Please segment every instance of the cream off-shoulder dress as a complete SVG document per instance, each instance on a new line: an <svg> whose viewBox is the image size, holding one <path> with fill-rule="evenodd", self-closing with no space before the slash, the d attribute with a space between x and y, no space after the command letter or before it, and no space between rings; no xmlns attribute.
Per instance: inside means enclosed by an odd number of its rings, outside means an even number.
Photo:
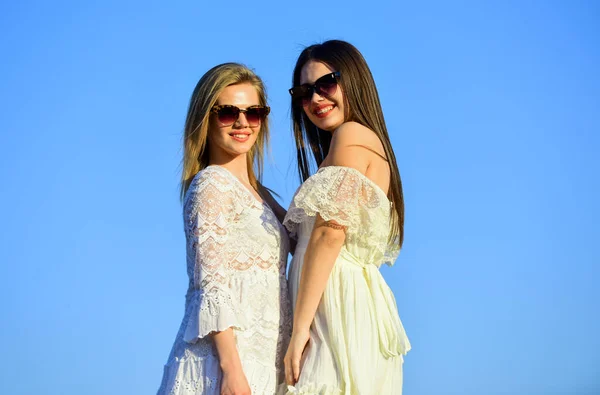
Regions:
<svg viewBox="0 0 600 395"><path fill-rule="evenodd" d="M187 270L190 281L186 297L185 314L170 355L164 369L163 381L157 395L193 395L220 394L222 374L216 349L210 334L233 327L237 347L245 374L254 395L271 395L285 391L283 360L291 332L291 309L285 273L289 248L287 232L266 203L259 202L243 184L226 169L218 166L209 166L195 176L184 198L184 219L187 244Z"/></svg>
<svg viewBox="0 0 600 395"><path fill-rule="evenodd" d="M332 220L346 227L346 239L333 268L310 330L310 338L301 367L299 380L294 387L288 387L289 394L398 395L402 393L402 376L403 357L411 348L399 317L394 296L378 269L384 263L392 266L399 253L398 246L388 244L390 228L390 202L379 186L357 170L349 167L330 166L322 168L302 184L296 193L283 223L298 241L288 277L293 307L295 305L306 248L318 213L325 221Z"/></svg>

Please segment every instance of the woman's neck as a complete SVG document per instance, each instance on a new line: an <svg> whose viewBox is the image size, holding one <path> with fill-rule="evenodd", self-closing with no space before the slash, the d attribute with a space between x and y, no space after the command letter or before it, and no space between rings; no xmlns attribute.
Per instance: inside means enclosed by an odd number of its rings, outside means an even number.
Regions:
<svg viewBox="0 0 600 395"><path fill-rule="evenodd" d="M216 159L211 158L209 161L209 165L217 165L225 168L228 170L241 181L247 184L250 184L248 173L248 168L246 155L240 155L234 158L214 158Z"/></svg>

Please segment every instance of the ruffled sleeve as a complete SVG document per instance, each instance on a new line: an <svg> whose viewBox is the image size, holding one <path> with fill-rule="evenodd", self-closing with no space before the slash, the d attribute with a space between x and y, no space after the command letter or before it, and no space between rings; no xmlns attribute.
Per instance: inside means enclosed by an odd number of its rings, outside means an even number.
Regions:
<svg viewBox="0 0 600 395"><path fill-rule="evenodd" d="M376 184L356 169L342 166L331 166L322 168L302 184L294 197L283 224L289 230L292 237L297 237L298 227L309 217L314 217L317 213L326 221L333 220L346 228L346 242L367 246L377 252L376 260L382 263L393 264L398 255L399 250L398 246L388 242L390 227L390 203L385 194Z"/></svg>
<svg viewBox="0 0 600 395"><path fill-rule="evenodd" d="M192 256L194 260L193 270L193 289L189 295L188 320L183 339L189 343L193 343L213 332L222 331L230 327L243 330L247 324L239 305L239 290L235 289L235 271L231 269L232 250L235 228L235 219L243 210L231 181L226 174L216 169L208 168L202 172L186 200L186 211L188 246L188 260Z"/></svg>

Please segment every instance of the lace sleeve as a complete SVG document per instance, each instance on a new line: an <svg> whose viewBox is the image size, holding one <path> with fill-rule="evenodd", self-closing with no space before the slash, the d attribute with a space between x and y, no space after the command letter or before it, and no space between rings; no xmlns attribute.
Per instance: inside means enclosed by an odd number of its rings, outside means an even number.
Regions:
<svg viewBox="0 0 600 395"><path fill-rule="evenodd" d="M193 343L212 332L221 331L231 327L244 330L245 324L244 316L239 307L234 285L236 273L230 267L230 245L236 231L236 220L243 208L230 181L226 176L213 169L206 169L200 176L186 204L188 247L188 254L194 257L193 278L194 290L191 301L193 305L184 336L186 342Z"/></svg>
<svg viewBox="0 0 600 395"><path fill-rule="evenodd" d="M323 168L304 182L295 195L285 219L284 224L289 231L292 237L297 238L298 226L310 217L314 217L318 213L326 221L333 220L346 228L346 243L353 243L371 248L377 252L373 257L375 261L392 265L398 255L399 249L397 243L388 243L390 228L390 203L385 194L380 188L364 175L354 168L341 166L330 166Z"/></svg>
<svg viewBox="0 0 600 395"><path fill-rule="evenodd" d="M366 182L366 177L353 168L330 166L322 169L316 174L309 178L300 188L294 198L287 215L284 224L292 234L296 233L297 225L303 221L306 216L314 216L318 213L326 221L333 220L347 228L347 233L351 234L358 232L362 224L369 224L374 213L381 205L379 196L373 186Z"/></svg>

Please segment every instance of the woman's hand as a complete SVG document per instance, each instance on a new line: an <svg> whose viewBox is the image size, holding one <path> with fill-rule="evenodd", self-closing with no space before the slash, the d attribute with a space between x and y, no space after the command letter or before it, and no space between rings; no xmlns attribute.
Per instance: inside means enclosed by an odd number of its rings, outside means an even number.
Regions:
<svg viewBox="0 0 600 395"><path fill-rule="evenodd" d="M294 331L284 359L286 382L289 385L295 385L299 378L300 372L300 367L303 354L308 344L310 338L309 331Z"/></svg>
<svg viewBox="0 0 600 395"><path fill-rule="evenodd" d="M244 372L241 369L234 372L223 371L223 376L221 386L221 395L251 395L251 390Z"/></svg>
<svg viewBox="0 0 600 395"><path fill-rule="evenodd" d="M220 367L223 373L220 395L250 395L251 391L246 377L244 373L242 364L239 355L233 331L231 327L223 331L217 332L212 335L219 357Z"/></svg>

